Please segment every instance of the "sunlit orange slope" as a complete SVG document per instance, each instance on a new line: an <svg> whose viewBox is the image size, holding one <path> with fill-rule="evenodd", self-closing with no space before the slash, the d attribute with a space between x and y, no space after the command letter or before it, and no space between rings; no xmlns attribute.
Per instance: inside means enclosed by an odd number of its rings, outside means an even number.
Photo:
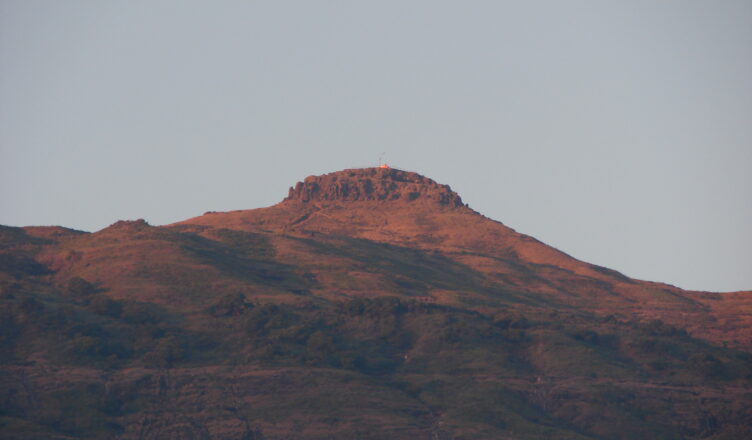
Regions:
<svg viewBox="0 0 752 440"><path fill-rule="evenodd" d="M752 298L748 292L725 294L685 291L670 285L634 280L612 270L583 262L472 210L448 187L416 173L393 169L368 168L346 170L319 176L310 176L290 189L288 197L280 203L268 208L208 214L173 225L230 229L274 236L324 241L347 237L411 248L438 254L483 275L486 285L501 292L523 293L538 299L546 298L558 307L573 307L603 314L659 318L710 339L748 346L752 343ZM468 295L473 292L450 292L434 288L426 293L433 300L453 302L460 295ZM368 267L359 267L349 275L368 279ZM287 251L293 258L295 253L282 240L278 249L281 259Z"/></svg>
<svg viewBox="0 0 752 440"><path fill-rule="evenodd" d="M25 279L23 271L9 275L8 284L23 279L36 283L34 289L62 286L77 276L93 282L109 296L155 302L187 312L201 310L220 295L241 291L256 301L293 302L304 300L337 300L358 296L396 295L476 309L506 307L546 309L614 316L621 320L655 318L686 329L698 337L735 346L752 348L752 294L748 292L726 293L690 292L665 284L635 280L609 269L585 263L471 210L452 189L418 174L389 168L352 169L308 178L292 187L284 201L267 208L208 214L174 224L155 227L143 221L122 221L93 234L56 227L6 228L1 231L5 252L12 254L11 266L23 268L39 264L49 274Z"/></svg>

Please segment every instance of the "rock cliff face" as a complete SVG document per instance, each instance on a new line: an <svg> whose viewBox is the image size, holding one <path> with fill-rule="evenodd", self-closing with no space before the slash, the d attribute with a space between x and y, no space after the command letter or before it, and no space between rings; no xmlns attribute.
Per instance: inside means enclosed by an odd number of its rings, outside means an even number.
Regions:
<svg viewBox="0 0 752 440"><path fill-rule="evenodd" d="M350 201L380 201L410 203L429 203L452 207L460 207L464 205L459 195L453 191L448 185L441 185L432 180L416 173L395 169L371 168L346 170L319 176L310 176L303 181L290 188L288 197L284 201L313 202Z"/></svg>

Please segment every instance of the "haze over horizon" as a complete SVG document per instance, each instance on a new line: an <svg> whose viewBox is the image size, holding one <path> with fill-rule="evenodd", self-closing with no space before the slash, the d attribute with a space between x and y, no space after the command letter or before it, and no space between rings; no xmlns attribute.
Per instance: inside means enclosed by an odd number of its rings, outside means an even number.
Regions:
<svg viewBox="0 0 752 440"><path fill-rule="evenodd" d="M258 208L280 202L291 185L309 175L377 165L381 153L389 165L417 172L452 187L473 209L584 261L612 268L632 277L670 283L686 289L718 291L752 290L752 84L752 5L748 2L551 2L519 3L383 2L363 4L336 2L67 2L6 0L0 4L0 225L60 225L94 232L120 219L146 218L152 224L167 224L212 211Z"/></svg>

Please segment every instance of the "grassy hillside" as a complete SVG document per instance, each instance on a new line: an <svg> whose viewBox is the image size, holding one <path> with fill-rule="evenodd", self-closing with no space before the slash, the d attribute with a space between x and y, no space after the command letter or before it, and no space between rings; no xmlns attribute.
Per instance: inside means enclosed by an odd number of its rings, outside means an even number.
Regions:
<svg viewBox="0 0 752 440"><path fill-rule="evenodd" d="M304 299L294 304L255 303L243 294L222 295L202 311L182 315L150 303L111 299L79 278L64 292L36 293L6 290L1 303L3 378L0 423L11 438L415 438L485 439L490 438L634 439L643 438L742 438L752 433L752 364L748 353L709 345L659 321L640 322L556 312L538 313L503 307L490 314L394 297L328 302Z"/></svg>

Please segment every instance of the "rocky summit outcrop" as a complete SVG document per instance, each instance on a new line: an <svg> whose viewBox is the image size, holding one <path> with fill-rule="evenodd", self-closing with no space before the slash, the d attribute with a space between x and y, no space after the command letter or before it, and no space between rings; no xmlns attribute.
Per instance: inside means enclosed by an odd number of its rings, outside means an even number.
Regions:
<svg viewBox="0 0 752 440"><path fill-rule="evenodd" d="M379 201L413 203L429 203L452 207L460 207L464 205L459 195L453 191L448 185L439 184L431 179L416 173L397 169L385 168L364 168L362 169L350 169L318 176L309 176L303 181L290 188L288 197L284 201L294 201L307 203L340 201L344 202L359 201Z"/></svg>

